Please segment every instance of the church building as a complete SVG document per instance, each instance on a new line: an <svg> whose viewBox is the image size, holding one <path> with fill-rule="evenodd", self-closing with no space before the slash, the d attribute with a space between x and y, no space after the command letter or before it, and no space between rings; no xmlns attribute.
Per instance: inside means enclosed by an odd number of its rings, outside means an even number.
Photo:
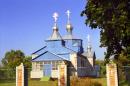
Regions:
<svg viewBox="0 0 130 86"><path fill-rule="evenodd" d="M50 37L46 40L45 41L46 45L44 46L40 49L36 51L32 54L32 65L31 78L41 78L44 76L49 76L53 78L57 78L58 76L58 65L63 64L67 65L67 70L70 75L73 76L83 77L88 76L95 76L95 58L96 60L95 52L92 51L92 49L89 36L88 35L88 40L87 49L84 49L83 46L83 40L79 38L76 38L73 34L73 29L74 29L72 25L71 26L70 17L70 12L69 10L65 13L67 13L68 21L67 20L66 31L67 31L65 36L61 36L59 32L59 29L57 24L58 14L56 13L55 12L53 16L54 20L54 24L52 33Z"/></svg>

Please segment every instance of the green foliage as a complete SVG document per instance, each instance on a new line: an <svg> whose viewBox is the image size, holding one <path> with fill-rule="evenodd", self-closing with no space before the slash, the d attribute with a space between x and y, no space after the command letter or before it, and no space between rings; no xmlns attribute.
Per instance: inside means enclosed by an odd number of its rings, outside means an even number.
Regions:
<svg viewBox="0 0 130 86"><path fill-rule="evenodd" d="M124 55L127 57L125 58L130 58L130 19L130 1L128 0L88 0L85 8L82 12L81 16L87 16L85 24L88 25L93 29L97 29L96 28L100 29L100 33L101 39L100 37L101 47L105 47L107 48L107 52L105 58L106 58L106 62L108 62L110 57L113 56L114 56L114 58L118 60L118 58L122 51L126 53Z"/></svg>
<svg viewBox="0 0 130 86"><path fill-rule="evenodd" d="M32 57L30 56L26 56L23 60L24 66L27 68L31 68L31 61Z"/></svg>
<svg viewBox="0 0 130 86"><path fill-rule="evenodd" d="M15 50L10 50L12 51L6 52L5 56L2 60L2 62L4 66L4 67L13 69L17 68L15 67L21 64L20 63L24 61L25 56L24 53L19 50L13 51Z"/></svg>
<svg viewBox="0 0 130 86"><path fill-rule="evenodd" d="M2 60L3 67L1 67L0 72L0 79L15 79L15 73L16 75L15 71L16 73L15 69L16 71L16 66L18 66L22 63L24 63L24 66L27 68L31 68L31 57L26 57L22 51L18 50L14 51L16 50L12 50L8 52L7 51L3 59ZM30 71L29 69L28 71Z"/></svg>
<svg viewBox="0 0 130 86"><path fill-rule="evenodd" d="M24 63L25 67L29 67L30 69L31 65L31 57L26 57L22 51L18 50L14 51L16 50L12 50L8 52L6 52L5 57L2 59L2 63L5 68L15 69L16 67L17 66L18 66L22 63Z"/></svg>
<svg viewBox="0 0 130 86"><path fill-rule="evenodd" d="M95 64L100 66L100 77L106 77L106 66L104 61L102 60L96 60Z"/></svg>
<svg viewBox="0 0 130 86"><path fill-rule="evenodd" d="M84 78L72 77L71 80L70 86L102 86L102 84L90 78Z"/></svg>
<svg viewBox="0 0 130 86"><path fill-rule="evenodd" d="M96 65L100 65L101 66L105 65L104 61L102 60L96 60L95 63Z"/></svg>

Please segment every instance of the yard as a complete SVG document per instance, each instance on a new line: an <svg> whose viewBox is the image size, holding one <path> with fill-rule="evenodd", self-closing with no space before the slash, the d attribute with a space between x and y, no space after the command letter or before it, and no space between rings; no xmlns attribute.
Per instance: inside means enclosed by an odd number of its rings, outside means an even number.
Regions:
<svg viewBox="0 0 130 86"><path fill-rule="evenodd" d="M33 80L29 80L28 84L30 84L27 86L57 86L58 83L56 79L56 81L47 81ZM15 81L16 80L0 80L0 86L16 86ZM97 82L101 84L101 85L102 86L107 86L106 82L106 78L94 78L92 79L91 77L91 81ZM79 80L78 84L76 83L78 82L73 82L77 85L74 85L75 86L80 86L82 85L78 85L80 83L84 84L85 82L86 84L86 80L88 79L85 78L83 79L79 79ZM128 85L125 81L121 81L123 82L120 82L120 86L128 86ZM100 85L93 85L96 86L100 86ZM72 80L73 81L72 79L71 84L72 84ZM73 86L73 85L70 85L72 86ZM89 81L90 81L90 80L89 79ZM82 81L83 81L83 82L82 83ZM88 82L88 81L87 80L87 82ZM83 84L83 86L84 86L84 85ZM87 86L88 86L89 85L87 85ZM86 85L85 85L85 86L86 86Z"/></svg>
<svg viewBox="0 0 130 86"><path fill-rule="evenodd" d="M51 85L56 86L57 86L58 83L56 79L56 81L45 81L33 80L29 80L28 84L30 85L28 86L53 86ZM15 80L3 80L5 81L1 80L0 82L0 86L17 86L15 84ZM106 86L106 79L104 78L97 78L99 79L95 78L97 79L92 79L90 80L96 81L102 84L102 86ZM82 80L83 80L83 79L82 78ZM80 80L79 81L80 83ZM76 82L75 81L75 83L76 83ZM83 82L82 81L82 83L83 83Z"/></svg>
<svg viewBox="0 0 130 86"><path fill-rule="evenodd" d="M29 80L28 84L30 84L27 86L53 86L51 85L56 86L57 86L57 81L45 81L33 80ZM10 80L6 80L4 81L0 81L0 86L16 86L15 81Z"/></svg>

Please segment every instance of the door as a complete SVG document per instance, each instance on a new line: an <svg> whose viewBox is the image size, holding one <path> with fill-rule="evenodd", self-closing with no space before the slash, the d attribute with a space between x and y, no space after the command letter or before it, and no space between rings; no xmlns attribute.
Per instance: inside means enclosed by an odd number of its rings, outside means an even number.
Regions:
<svg viewBox="0 0 130 86"><path fill-rule="evenodd" d="M43 72L44 76L51 76L52 65L50 64L44 64L43 67Z"/></svg>

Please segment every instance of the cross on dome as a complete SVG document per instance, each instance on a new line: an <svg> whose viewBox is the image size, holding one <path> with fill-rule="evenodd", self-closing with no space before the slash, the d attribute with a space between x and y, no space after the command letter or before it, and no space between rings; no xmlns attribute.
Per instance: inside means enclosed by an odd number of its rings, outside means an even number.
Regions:
<svg viewBox="0 0 130 86"><path fill-rule="evenodd" d="M68 17L68 24L70 21L70 12L71 14L70 10L67 10L66 13Z"/></svg>
<svg viewBox="0 0 130 86"><path fill-rule="evenodd" d="M53 15L53 17L56 24L58 17L58 13L56 11Z"/></svg>
<svg viewBox="0 0 130 86"><path fill-rule="evenodd" d="M90 35L88 33L87 37L89 43L90 41Z"/></svg>

